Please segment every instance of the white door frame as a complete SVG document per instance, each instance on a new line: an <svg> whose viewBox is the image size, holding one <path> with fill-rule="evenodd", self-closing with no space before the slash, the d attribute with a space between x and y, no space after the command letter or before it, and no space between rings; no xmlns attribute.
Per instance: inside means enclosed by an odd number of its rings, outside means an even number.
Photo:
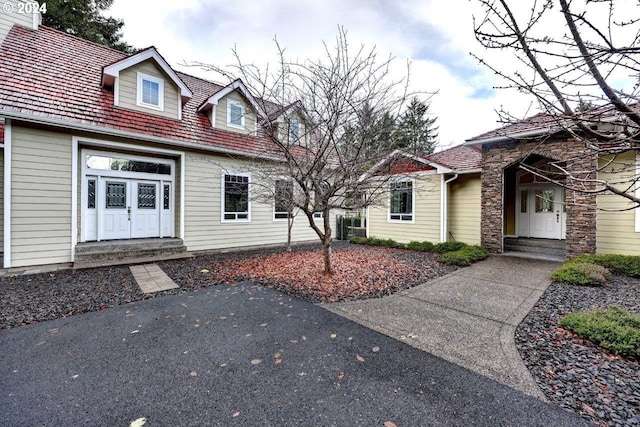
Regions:
<svg viewBox="0 0 640 427"><path fill-rule="evenodd" d="M80 152L79 160L81 164L80 192L81 202L81 229L80 242L102 240L100 229L100 211L103 207L102 194L100 185L96 185L96 213L95 217L98 222L95 227L97 233L95 237L88 232L87 221L88 197L88 179L96 179L98 183L107 178L129 180L130 182L143 181L157 182L157 205L161 205L163 198L164 183L170 184L170 191L169 198L172 203L175 199L175 160L134 154L126 154L114 151L107 151L88 148L83 148ZM86 159L90 155L94 155L160 163L169 164L171 168L171 174L154 174L138 172L108 170L104 169L89 169ZM158 237L169 237L160 230L167 227L160 223L158 227L159 233ZM169 236L175 236L175 231L173 225L174 221L170 221ZM170 216L174 215L175 203L170 204ZM158 216L158 222L163 222L162 207ZM133 192L131 187L127 196L131 198Z"/></svg>
<svg viewBox="0 0 640 427"><path fill-rule="evenodd" d="M566 216L564 195L565 191L562 187L549 183L535 183L519 184L516 185L516 204L515 209L516 213L515 217L516 223L516 234L520 237L529 237L555 239L566 239ZM553 215L556 215L558 225L553 233L553 237L545 236L547 237L534 236L532 225L534 219L532 214L535 214L535 189L554 189L554 202ZM526 213L521 213L521 191L528 191L527 198L527 209ZM522 221L527 221L527 224L523 224Z"/></svg>

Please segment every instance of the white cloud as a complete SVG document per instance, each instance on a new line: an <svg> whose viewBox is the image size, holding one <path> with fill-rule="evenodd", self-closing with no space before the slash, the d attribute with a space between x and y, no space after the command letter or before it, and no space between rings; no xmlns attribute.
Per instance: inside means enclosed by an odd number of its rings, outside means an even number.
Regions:
<svg viewBox="0 0 640 427"><path fill-rule="evenodd" d="M220 80L198 69L178 67L185 61L199 61L223 66L233 63L232 48L236 47L245 62L265 63L275 54L274 35L292 57L318 57L322 51L322 41L332 44L339 24L348 30L350 44L375 46L381 55L393 54L402 65L408 57L412 62L412 78L415 90L440 91L432 100L431 112L438 116L441 145L454 145L485 131L495 128L497 116L494 111L502 105L521 111L528 102L523 97L491 89L497 82L489 71L477 64L467 53L478 48L473 35L471 2L467 0L440 0L396 2L391 1L333 0L309 0L255 1L240 8L237 3L219 0L167 2L148 0L115 0L108 14L124 20L124 40L137 47L155 46L171 64L182 71L215 80Z"/></svg>

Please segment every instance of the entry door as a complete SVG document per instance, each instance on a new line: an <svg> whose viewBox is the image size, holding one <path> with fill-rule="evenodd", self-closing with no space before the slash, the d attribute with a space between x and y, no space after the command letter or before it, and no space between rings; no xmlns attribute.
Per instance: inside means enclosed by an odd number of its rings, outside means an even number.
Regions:
<svg viewBox="0 0 640 427"><path fill-rule="evenodd" d="M131 234L130 208L130 180L103 178L100 182L100 189L99 194L103 196L104 204L101 208L100 219L101 239L105 240L120 239L129 239Z"/></svg>
<svg viewBox="0 0 640 427"><path fill-rule="evenodd" d="M530 211L530 237L560 239L562 238L563 224L565 220L565 216L562 205L562 192L560 187L550 187L534 187L531 189L532 203L532 209Z"/></svg>
<svg viewBox="0 0 640 427"><path fill-rule="evenodd" d="M160 222L159 183L156 181L147 181L131 180L132 191L131 210L131 238L160 237Z"/></svg>

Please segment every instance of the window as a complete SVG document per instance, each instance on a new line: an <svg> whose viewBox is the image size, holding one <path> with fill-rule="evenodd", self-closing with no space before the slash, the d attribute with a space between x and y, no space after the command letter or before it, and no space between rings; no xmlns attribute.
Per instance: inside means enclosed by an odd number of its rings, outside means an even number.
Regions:
<svg viewBox="0 0 640 427"><path fill-rule="evenodd" d="M289 140L291 141L295 141L299 139L301 135L301 123L297 121L293 120L289 122Z"/></svg>
<svg viewBox="0 0 640 427"><path fill-rule="evenodd" d="M86 165L88 169L134 172L168 175L171 175L171 164L167 163L160 163L112 157L97 155L87 155Z"/></svg>
<svg viewBox="0 0 640 427"><path fill-rule="evenodd" d="M127 198L126 184L119 182L107 182L106 185L105 199L106 199L105 205L107 209L122 209L126 208L127 204L126 202Z"/></svg>
<svg viewBox="0 0 640 427"><path fill-rule="evenodd" d="M156 209L156 184L146 184L138 183L138 209Z"/></svg>
<svg viewBox="0 0 640 427"><path fill-rule="evenodd" d="M313 218L316 219L323 219L324 217L323 212L314 212L313 214Z"/></svg>
<svg viewBox="0 0 640 427"><path fill-rule="evenodd" d="M168 184L164 184L163 195L163 209L167 210L170 209L170 185Z"/></svg>
<svg viewBox="0 0 640 427"><path fill-rule="evenodd" d="M164 82L162 79L139 72L137 74L137 105L164 111Z"/></svg>
<svg viewBox="0 0 640 427"><path fill-rule="evenodd" d="M289 180L275 180L274 203L274 220L284 219L288 219L292 212L293 192L293 182Z"/></svg>
<svg viewBox="0 0 640 427"><path fill-rule="evenodd" d="M526 213L527 211L528 191L526 190L521 190L520 195L520 212L522 213Z"/></svg>
<svg viewBox="0 0 640 427"><path fill-rule="evenodd" d="M243 175L224 174L223 183L223 190L224 194L223 201L223 220L228 221L249 221L249 175Z"/></svg>
<svg viewBox="0 0 640 427"><path fill-rule="evenodd" d="M535 190L535 213L552 213L554 209L554 190Z"/></svg>
<svg viewBox="0 0 640 427"><path fill-rule="evenodd" d="M391 194L390 201L389 219L396 221L413 221L413 181L400 181L390 185Z"/></svg>
<svg viewBox="0 0 640 427"><path fill-rule="evenodd" d="M245 124L245 115L244 106L239 102L231 100L228 100L227 105L227 125L234 127L239 127L244 128Z"/></svg>
<svg viewBox="0 0 640 427"><path fill-rule="evenodd" d="M90 179L89 181L88 179L87 198L87 208L90 209L95 209L96 207L96 180L92 179Z"/></svg>

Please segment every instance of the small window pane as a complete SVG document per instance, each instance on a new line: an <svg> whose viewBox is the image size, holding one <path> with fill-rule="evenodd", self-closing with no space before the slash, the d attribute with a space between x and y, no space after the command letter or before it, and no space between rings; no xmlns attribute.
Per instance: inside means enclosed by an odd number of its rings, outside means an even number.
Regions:
<svg viewBox="0 0 640 427"><path fill-rule="evenodd" d="M105 193L106 201L105 206L109 209L122 209L126 208L126 184L124 183L107 182L106 185L106 195Z"/></svg>
<svg viewBox="0 0 640 427"><path fill-rule="evenodd" d="M413 183L409 181L395 183L391 185L390 215L390 219L394 220L411 221L413 218L413 199L412 189Z"/></svg>
<svg viewBox="0 0 640 427"><path fill-rule="evenodd" d="M289 125L289 139L293 141L297 140L300 138L301 128L300 122L295 121L291 121Z"/></svg>
<svg viewBox="0 0 640 427"><path fill-rule="evenodd" d="M566 188L562 188L562 207L563 213L566 213L567 211L567 193Z"/></svg>
<svg viewBox="0 0 640 427"><path fill-rule="evenodd" d="M535 205L535 209L536 213L546 213L553 212L554 190L536 190L535 194L536 198Z"/></svg>
<svg viewBox="0 0 640 427"><path fill-rule="evenodd" d="M96 181L94 180L88 180L88 192L87 194L88 198L87 203L87 207L90 209L95 209L96 195L95 189L96 185Z"/></svg>
<svg viewBox="0 0 640 427"><path fill-rule="evenodd" d="M152 105L159 106L159 85L158 83L143 79L142 83L143 87L142 90L142 102L148 104Z"/></svg>
<svg viewBox="0 0 640 427"><path fill-rule="evenodd" d="M523 190L520 194L520 212L522 213L526 213L527 211L528 196L528 192L527 190Z"/></svg>
<svg viewBox="0 0 640 427"><path fill-rule="evenodd" d="M293 197L293 184L291 181L283 180L276 180L275 184L274 219L287 219L291 213Z"/></svg>
<svg viewBox="0 0 640 427"><path fill-rule="evenodd" d="M138 184L138 209L155 209L156 205L156 184Z"/></svg>
<svg viewBox="0 0 640 427"><path fill-rule="evenodd" d="M164 185L163 196L163 209L167 210L170 209L170 187L169 183Z"/></svg>
<svg viewBox="0 0 640 427"><path fill-rule="evenodd" d="M243 110L242 106L236 103L229 103L229 123L233 125L240 126L242 126Z"/></svg>
<svg viewBox="0 0 640 427"><path fill-rule="evenodd" d="M108 170L117 171L138 172L155 174L170 175L171 173L171 165L167 163L161 163L117 158L95 155L88 155L86 164L89 169L98 170Z"/></svg>

